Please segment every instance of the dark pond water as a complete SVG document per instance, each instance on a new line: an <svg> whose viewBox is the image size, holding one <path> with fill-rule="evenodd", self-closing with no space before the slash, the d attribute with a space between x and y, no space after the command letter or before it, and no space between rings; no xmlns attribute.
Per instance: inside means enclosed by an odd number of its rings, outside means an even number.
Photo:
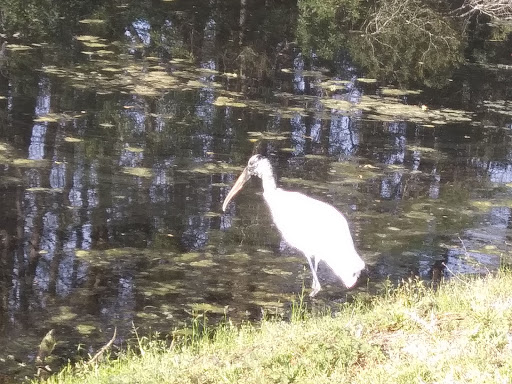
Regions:
<svg viewBox="0 0 512 384"><path fill-rule="evenodd" d="M327 268L319 268L323 290L309 305L337 305L353 292L375 291L386 278L396 283L415 274L429 281L435 274L488 273L509 262L512 219L512 78L506 42L484 43L481 30L475 27L477 37L441 57L461 56L450 65L443 61L434 81L426 75L408 74L411 91L389 86L395 80L359 63L355 51L340 49L331 58L305 54L305 44L315 36L299 22L307 16L291 2L178 2L118 3L56 6L50 17L44 9L5 12L1 23L0 88L0 381L32 377L39 343L48 330L55 329L58 342L52 367L77 356L95 352L118 328L117 346L132 338L134 327L143 335L156 330L166 334L189 323L194 313L206 311L213 320L226 315L235 321L260 319L263 312L285 314L293 297L312 284L306 259L282 242L262 199L259 181L250 182L224 215L221 210L223 200L252 153L258 152L270 157L282 188L300 191L332 204L346 214L358 249L369 268L356 288L349 293ZM488 58L485 66L473 59L477 54Z"/></svg>

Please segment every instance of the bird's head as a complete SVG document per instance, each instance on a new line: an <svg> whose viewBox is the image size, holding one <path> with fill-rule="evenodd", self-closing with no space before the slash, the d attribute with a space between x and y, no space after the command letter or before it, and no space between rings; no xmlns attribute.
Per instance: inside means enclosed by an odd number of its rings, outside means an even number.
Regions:
<svg viewBox="0 0 512 384"><path fill-rule="evenodd" d="M252 156L249 160L247 165L240 176L238 178L230 191L226 197L223 203L222 209L225 211L228 204L233 198L242 188L245 183L252 177L250 176L256 176L260 178L269 177L273 177L272 167L268 159L261 155L257 154Z"/></svg>
<svg viewBox="0 0 512 384"><path fill-rule="evenodd" d="M246 169L250 176L256 176L262 178L268 175L272 175L272 167L268 159L262 155L256 154L251 157L248 162Z"/></svg>

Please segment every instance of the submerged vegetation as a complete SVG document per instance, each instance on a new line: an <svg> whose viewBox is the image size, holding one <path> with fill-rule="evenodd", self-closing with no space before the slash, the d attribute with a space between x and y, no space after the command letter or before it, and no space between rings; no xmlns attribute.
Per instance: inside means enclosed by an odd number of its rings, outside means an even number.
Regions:
<svg viewBox="0 0 512 384"><path fill-rule="evenodd" d="M369 383L506 383L512 378L512 302L509 293L512 288L512 272L503 270L494 275L483 277L468 277L458 276L434 289L422 281L411 279L394 288L389 285L377 296L359 295L333 312L312 315L306 302L299 298L292 306L291 321L267 318L257 325L247 324L236 326L227 321L210 329L207 325L206 314L196 315L188 332L176 331L170 333L168 340L158 336L147 337L138 335L136 345L101 363L71 366L50 378L47 383L196 383L200 382L217 383Z"/></svg>

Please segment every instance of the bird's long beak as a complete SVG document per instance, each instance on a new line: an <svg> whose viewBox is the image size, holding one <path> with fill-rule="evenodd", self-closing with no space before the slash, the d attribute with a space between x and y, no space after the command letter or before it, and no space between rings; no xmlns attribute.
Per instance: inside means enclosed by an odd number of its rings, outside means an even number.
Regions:
<svg viewBox="0 0 512 384"><path fill-rule="evenodd" d="M242 188L245 183L249 180L251 176L249 172L247 167L246 167L238 178L230 191L226 197L223 203L222 210L225 211L228 204L232 199Z"/></svg>

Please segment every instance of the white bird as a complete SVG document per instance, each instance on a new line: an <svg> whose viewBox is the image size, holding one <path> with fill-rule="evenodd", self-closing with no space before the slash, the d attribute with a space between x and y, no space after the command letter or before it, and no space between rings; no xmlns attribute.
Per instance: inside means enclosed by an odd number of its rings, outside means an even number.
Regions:
<svg viewBox="0 0 512 384"><path fill-rule="evenodd" d="M342 281L347 288L354 286L365 264L358 254L354 246L347 221L343 215L331 205L297 192L292 192L277 188L271 164L268 159L260 155L254 155L249 159L248 164L241 174L224 200L222 208L224 212L228 204L252 175L261 178L263 187L263 196L272 214L273 220L283 237L290 245L304 253L308 261L313 277L311 297L315 296L320 290L321 286L317 276L318 263L323 260Z"/></svg>

